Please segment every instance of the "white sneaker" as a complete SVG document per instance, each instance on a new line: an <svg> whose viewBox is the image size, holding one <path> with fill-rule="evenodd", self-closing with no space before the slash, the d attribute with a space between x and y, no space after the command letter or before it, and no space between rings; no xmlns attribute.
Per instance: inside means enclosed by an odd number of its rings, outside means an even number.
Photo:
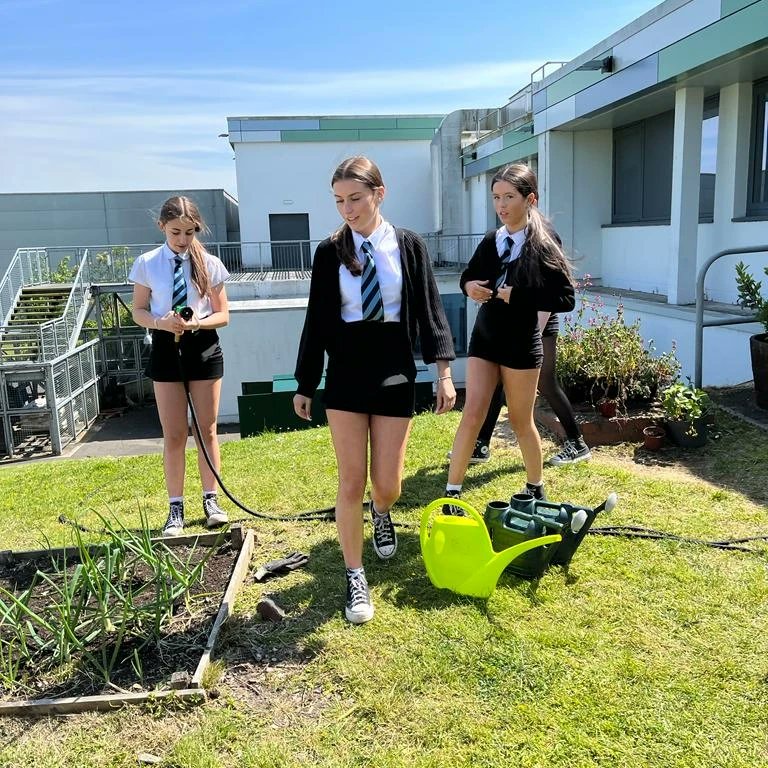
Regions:
<svg viewBox="0 0 768 768"><path fill-rule="evenodd" d="M217 497L215 494L203 498L203 507L206 518L206 527L211 528L229 523L227 513L218 506Z"/></svg>
<svg viewBox="0 0 768 768"><path fill-rule="evenodd" d="M351 575L347 572L347 598L345 608L345 615L347 620L354 624L361 624L370 621L374 615L374 607L371 600L370 594L365 576L363 572L359 572Z"/></svg>
<svg viewBox="0 0 768 768"><path fill-rule="evenodd" d="M560 452L548 460L548 464L555 466L561 466L588 460L591 458L591 452L581 436L575 440L566 439Z"/></svg>
<svg viewBox="0 0 768 768"><path fill-rule="evenodd" d="M162 532L162 537L173 537L183 533L184 525L184 509L183 502L170 502L169 513L167 519L163 527Z"/></svg>

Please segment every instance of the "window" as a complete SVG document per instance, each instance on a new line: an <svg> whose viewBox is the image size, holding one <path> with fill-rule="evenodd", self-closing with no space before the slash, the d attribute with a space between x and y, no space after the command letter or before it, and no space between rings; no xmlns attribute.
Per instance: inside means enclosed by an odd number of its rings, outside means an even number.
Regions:
<svg viewBox="0 0 768 768"><path fill-rule="evenodd" d="M452 334L455 351L457 355L465 355L467 350L466 298L463 293L456 293L454 294L442 294L440 296L443 306ZM420 356L420 341L417 337L413 351L416 356Z"/></svg>
<svg viewBox="0 0 768 768"><path fill-rule="evenodd" d="M766 108L768 104L768 79L755 83L753 95L753 108L752 131L750 146L750 165L747 215L759 216L768 215L768 112Z"/></svg>
<svg viewBox="0 0 768 768"><path fill-rule="evenodd" d="M670 111L621 128L614 131L613 194L613 223L665 223L670 221L671 201L674 112Z"/></svg>
<svg viewBox="0 0 768 768"><path fill-rule="evenodd" d="M700 176L699 213L700 221L712 222L714 215L714 201L717 155L717 148L719 121L719 95L705 101L704 106L702 129Z"/></svg>

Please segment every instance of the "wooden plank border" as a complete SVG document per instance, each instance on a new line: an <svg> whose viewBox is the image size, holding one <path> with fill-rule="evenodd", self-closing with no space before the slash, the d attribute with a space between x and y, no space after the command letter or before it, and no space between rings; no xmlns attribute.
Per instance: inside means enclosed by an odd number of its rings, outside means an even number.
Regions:
<svg viewBox="0 0 768 768"><path fill-rule="evenodd" d="M252 529L248 529L244 536L241 524L234 524L222 539L222 543L228 539L240 550L222 599L220 607L208 637L205 648L191 681L185 688L134 693L126 692L77 697L53 698L0 702L0 716L32 716L82 713L88 711L107 711L129 705L142 704L168 699L193 704L203 703L208 697L202 685L202 678L210 663L212 652L223 624L232 613L235 599L246 577L255 545L255 537ZM195 543L211 547L222 533L206 533L169 539L159 538L152 541L161 541L171 546L180 546ZM13 556L26 554L33 559L51 554L52 550L37 550L27 552L9 552ZM0 553L0 563L14 562L16 558L2 558L9 553Z"/></svg>

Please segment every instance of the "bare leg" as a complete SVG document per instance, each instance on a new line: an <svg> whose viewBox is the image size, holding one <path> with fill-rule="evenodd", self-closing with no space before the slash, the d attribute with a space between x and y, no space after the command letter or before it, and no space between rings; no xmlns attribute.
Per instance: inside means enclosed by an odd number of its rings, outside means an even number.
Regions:
<svg viewBox="0 0 768 768"><path fill-rule="evenodd" d="M461 419L453 444L448 476L448 483L458 485L462 483L481 426L486 416L491 398L499 377L499 366L481 358L469 357L467 361L466 386L466 400Z"/></svg>
<svg viewBox="0 0 768 768"><path fill-rule="evenodd" d="M220 454L217 436L217 417L219 405L221 386L221 379L215 380L198 380L189 382L190 392L204 444L216 472L220 475ZM215 491L217 487L217 482L203 455L196 431L192 429L198 449L198 464L203 491Z"/></svg>
<svg viewBox="0 0 768 768"><path fill-rule="evenodd" d="M186 398L182 382L154 382L155 397L163 433L163 463L166 486L169 497L180 497L184 495L185 452L188 430Z"/></svg>
<svg viewBox="0 0 768 768"><path fill-rule="evenodd" d="M340 544L346 568L362 568L363 531L362 505L367 479L367 449L370 417L366 414L360 414L328 408L327 415L337 461L338 485L336 504L336 521Z"/></svg>
<svg viewBox="0 0 768 768"><path fill-rule="evenodd" d="M528 483L541 483L543 473L540 437L534 421L534 407L539 373L539 369L520 370L501 367L501 373L506 395L510 424L516 435L526 469Z"/></svg>
<svg viewBox="0 0 768 768"><path fill-rule="evenodd" d="M370 419L371 464L370 468L371 486L371 496L377 512L382 513L389 510L400 496L405 453L411 425L411 420L407 418L388 417L373 415Z"/></svg>

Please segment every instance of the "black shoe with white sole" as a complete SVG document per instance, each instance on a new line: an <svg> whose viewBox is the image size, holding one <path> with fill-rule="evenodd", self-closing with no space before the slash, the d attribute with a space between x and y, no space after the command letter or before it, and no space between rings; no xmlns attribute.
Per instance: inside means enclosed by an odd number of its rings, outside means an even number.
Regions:
<svg viewBox="0 0 768 768"><path fill-rule="evenodd" d="M360 569L354 572L346 571L347 587L347 595L345 607L345 616L348 621L354 624L361 624L370 621L374 614L374 607L372 603L369 590L364 572Z"/></svg>
<svg viewBox="0 0 768 768"><path fill-rule="evenodd" d="M377 513L372 503L371 505L373 532L372 541L374 550L377 556L381 559L388 559L394 556L398 543L396 531L389 512Z"/></svg>
<svg viewBox="0 0 768 768"><path fill-rule="evenodd" d="M211 528L222 526L229 522L227 514L224 510L219 507L216 494L209 494L203 498L203 507L206 520L206 527Z"/></svg>
<svg viewBox="0 0 768 768"><path fill-rule="evenodd" d="M170 503L168 516L162 530L162 537L173 537L183 533L184 525L184 506L182 501L175 501Z"/></svg>

